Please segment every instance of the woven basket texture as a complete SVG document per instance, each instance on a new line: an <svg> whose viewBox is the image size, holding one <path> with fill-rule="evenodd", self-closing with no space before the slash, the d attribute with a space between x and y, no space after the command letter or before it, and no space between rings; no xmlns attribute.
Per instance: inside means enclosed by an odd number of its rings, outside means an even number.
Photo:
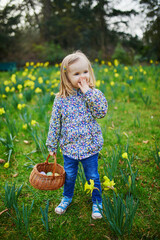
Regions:
<svg viewBox="0 0 160 240"><path fill-rule="evenodd" d="M59 164L57 164L56 159L55 157L54 162L55 163L48 163L48 161L49 155L45 163L40 163L35 165L30 175L29 180L29 181L34 188L36 188L40 190L56 190L60 188L64 185L65 179L65 171L63 167ZM48 172L52 172L54 176L50 176L44 175L40 173L42 171L46 173ZM59 176L55 176L54 174L58 172Z"/></svg>

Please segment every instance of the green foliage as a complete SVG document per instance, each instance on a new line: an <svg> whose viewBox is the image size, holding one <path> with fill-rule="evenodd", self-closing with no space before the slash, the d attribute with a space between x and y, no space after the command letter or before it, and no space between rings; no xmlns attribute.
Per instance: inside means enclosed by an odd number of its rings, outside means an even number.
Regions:
<svg viewBox="0 0 160 240"><path fill-rule="evenodd" d="M65 50L63 50L59 44L56 44L52 42L45 42L42 46L41 44L37 45L39 44L34 44L34 46L33 50L36 54L38 59L41 59L41 61L47 61L55 63L55 62L59 62L64 58L66 54Z"/></svg>
<svg viewBox="0 0 160 240"><path fill-rule="evenodd" d="M79 186L79 187L82 186L82 190L84 190L84 186L86 181L85 175L82 163L80 163L78 167L78 172L76 182Z"/></svg>
<svg viewBox="0 0 160 240"><path fill-rule="evenodd" d="M121 64L131 64L132 62L132 60L128 52L122 47L121 43L118 43L116 47L113 55L112 56L112 60L117 59L118 59Z"/></svg>
<svg viewBox="0 0 160 240"><path fill-rule="evenodd" d="M5 191L5 196L4 198L2 194L1 193L2 200L3 200L6 207L10 209L14 207L15 206L17 206L17 202L19 197L22 190L23 185L20 186L19 189L15 187L15 183L12 185L8 185L8 183L6 182L4 187L3 187Z"/></svg>
<svg viewBox="0 0 160 240"><path fill-rule="evenodd" d="M120 197L119 194L117 196L113 191L113 200L112 200L107 196L103 195L103 204L104 208L103 211L101 211L104 217L104 220L109 223L110 226L115 233L115 234L119 236L123 236L127 231L128 235L131 233L133 222L133 220L135 216L138 205L138 200L134 200L132 195L127 195L124 203L123 196Z"/></svg>
<svg viewBox="0 0 160 240"><path fill-rule="evenodd" d="M156 140L155 142L155 151L152 152L153 155L156 163L159 168L160 168L160 149L157 145Z"/></svg>
<svg viewBox="0 0 160 240"><path fill-rule="evenodd" d="M117 168L119 163L120 155L121 157L121 152L120 148L119 151L115 145L115 149L116 150L112 149L112 153L111 157L110 155L106 158L103 156L102 155L104 162L104 174L109 177L110 180L114 179L114 177L116 174Z"/></svg>
<svg viewBox="0 0 160 240"><path fill-rule="evenodd" d="M42 216L42 218L41 219L44 226L48 234L49 230L49 228L48 215L49 201L47 201L47 204L44 210L40 207L41 212Z"/></svg>
<svg viewBox="0 0 160 240"><path fill-rule="evenodd" d="M159 129L159 80L160 70L159 65L154 64L139 66L108 65L106 62L102 64L93 64L93 68L95 73L98 84L97 88L101 89L108 101L109 105L108 114L103 118L97 120L101 127L104 139L103 149L99 155L99 169L100 179L103 179L104 174L114 181L119 196L113 202L112 193L112 189L105 192L104 187L102 193L106 196L107 206L107 210L109 205L108 197L109 197L112 211L109 215L119 238L135 240L143 238L150 239L159 238L159 216L157 211L159 178L159 169L155 160L158 160L159 152L159 140L160 136ZM86 195L82 187L85 182L84 170L80 164L72 205L62 217L55 213L54 209L59 203L63 193L63 188L56 191L40 191L30 186L29 179L30 172L35 164L42 162L46 158L47 152L44 147L48 131L49 119L51 115L54 97L54 93L58 92L59 78L59 65L52 67L28 63L25 67L24 71L15 72L16 83L9 80L13 78L12 74L0 73L0 87L1 91L0 98L1 108L4 107L5 113L1 110L0 120L1 128L1 137L5 139L5 132L13 132L16 137L14 141L13 164L7 169L0 165L1 177L1 183L2 187L6 180L10 182L14 179L20 184L24 183L23 192L18 199L21 203L29 202L33 198L36 202L29 220L34 224L28 226L28 234L26 231L23 214L26 216L25 207L18 205L17 216L15 208L11 207L10 217L5 212L1 218L1 234L3 238L8 239L17 238L19 239L28 238L31 233L34 239L55 239L104 239L106 236L112 239L116 238L114 230L113 231L105 215L100 221L95 221L91 219L91 211L92 205L90 196ZM43 91L37 94L34 87L30 101L26 102L25 98L19 99L19 92L24 96L24 92L32 88L29 86L25 86L28 79ZM41 223L41 217L40 206L45 214L46 202L50 198L50 206L48 210L48 219L49 231L47 232ZM123 213L123 221L118 220L115 224L115 218L117 206L118 203ZM17 104L24 102L27 106L23 109L19 110L12 105L14 95L16 96ZM130 223L123 228L126 219L125 214L132 212L133 225L132 229ZM139 89L144 96L152 96L152 101L147 106L139 95ZM0 143L0 157L2 160L6 158L5 151L6 147ZM136 204L135 199L139 199L140 204L134 219L131 204L133 208ZM10 89L15 86L16 92L6 92L4 83L5 79L9 81L8 85ZM57 162L63 166L63 157L59 147L57 153ZM14 222L13 218L20 223L21 230L13 227ZM128 154L129 161L121 158L124 152ZM22 90L19 91L16 84L22 84ZM6 119L6 113L10 121L8 127ZM5 206L1 204L0 211L3 212ZM130 199L128 205L126 205L126 196ZM31 120L35 120L38 123L32 125ZM27 129L22 128L24 124L27 124ZM17 135L14 129L14 124L17 130ZM6 198L3 192L1 197ZM129 231L131 236L126 235ZM131 196L133 196L133 202L131 201ZM119 230L123 237L119 235ZM155 147L155 138L157 147Z"/></svg>

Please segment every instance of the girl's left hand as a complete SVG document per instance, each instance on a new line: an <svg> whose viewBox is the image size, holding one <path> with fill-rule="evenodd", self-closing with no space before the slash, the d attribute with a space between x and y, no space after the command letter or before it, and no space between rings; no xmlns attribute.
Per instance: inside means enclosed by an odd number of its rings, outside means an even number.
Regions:
<svg viewBox="0 0 160 240"><path fill-rule="evenodd" d="M86 78L80 78L80 82L79 80L78 85L82 92L85 93L90 89L87 82Z"/></svg>

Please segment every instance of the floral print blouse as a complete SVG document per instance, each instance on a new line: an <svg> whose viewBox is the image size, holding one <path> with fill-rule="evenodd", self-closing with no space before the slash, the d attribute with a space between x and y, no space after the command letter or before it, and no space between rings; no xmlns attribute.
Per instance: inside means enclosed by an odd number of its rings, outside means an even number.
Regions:
<svg viewBox="0 0 160 240"><path fill-rule="evenodd" d="M103 139L101 129L99 125L96 120L96 118L102 118L107 114L108 105L105 97L103 93L99 90L94 88L95 89L89 89L84 95L79 88L74 94L66 97L60 97L56 96L54 101L50 123L47 141L46 142L49 151L56 152L59 143L63 154L71 158L80 160L86 158L99 152L102 148L103 143Z"/></svg>

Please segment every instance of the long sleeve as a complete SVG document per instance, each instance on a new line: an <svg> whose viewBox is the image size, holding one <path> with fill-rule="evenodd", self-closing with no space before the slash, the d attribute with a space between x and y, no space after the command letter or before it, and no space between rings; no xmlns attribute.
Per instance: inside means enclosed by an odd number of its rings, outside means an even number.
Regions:
<svg viewBox="0 0 160 240"><path fill-rule="evenodd" d="M61 107L60 102L58 97L56 97L54 101L54 102L52 110L52 114L50 120L50 124L49 128L48 137L46 143L47 146L49 151L55 152L57 151L58 143L60 138L61 128Z"/></svg>
<svg viewBox="0 0 160 240"><path fill-rule="evenodd" d="M108 108L108 104L106 99L104 95L100 90L96 89L89 89L84 95L83 97L87 104L94 118L102 118L106 115Z"/></svg>

